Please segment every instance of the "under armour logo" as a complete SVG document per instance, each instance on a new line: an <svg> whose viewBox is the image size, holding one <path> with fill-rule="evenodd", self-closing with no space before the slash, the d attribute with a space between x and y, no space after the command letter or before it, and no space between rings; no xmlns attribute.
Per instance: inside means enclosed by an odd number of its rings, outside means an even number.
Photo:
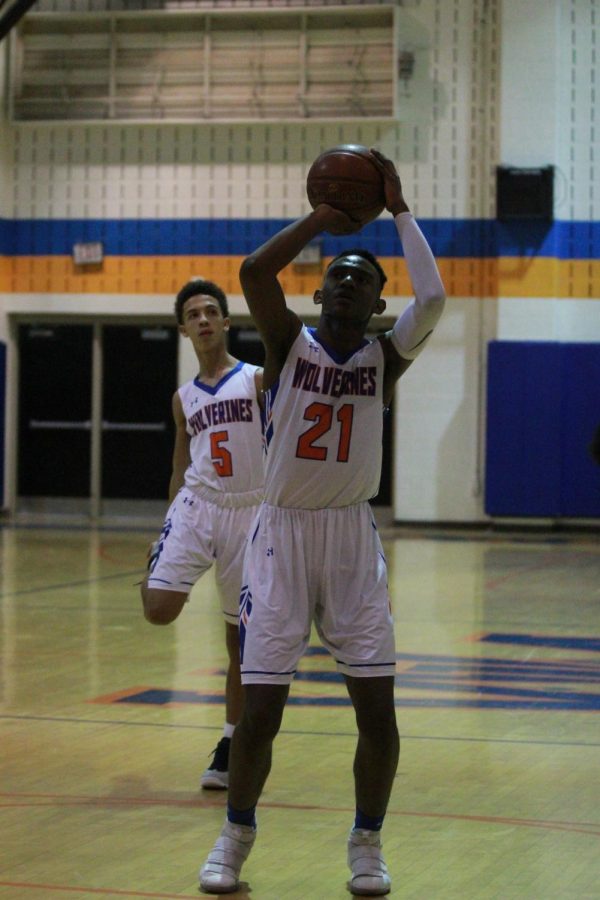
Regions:
<svg viewBox="0 0 600 900"><path fill-rule="evenodd" d="M269 547L268 549L267 547L266 555L269 556L273 556L274 552L273 547Z"/></svg>

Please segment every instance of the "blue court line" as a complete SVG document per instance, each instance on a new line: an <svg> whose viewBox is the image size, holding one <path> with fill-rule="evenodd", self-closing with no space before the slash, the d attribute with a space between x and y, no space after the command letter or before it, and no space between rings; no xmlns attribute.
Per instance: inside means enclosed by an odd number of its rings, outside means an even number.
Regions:
<svg viewBox="0 0 600 900"><path fill-rule="evenodd" d="M483 661L477 658L462 657L437 657L432 654L415 661L414 667L396 674L395 679L397 685L426 677L430 679L460 681L477 679L493 681L539 682L592 683L600 681L600 666L594 662L576 662L569 664L559 661L533 661L490 659ZM306 670L301 668L296 672L295 680L326 683L344 683L342 673L329 670ZM396 654L396 661L406 660L409 654ZM225 670L220 669L215 674L226 676ZM304 658L316 655L306 651Z"/></svg>
<svg viewBox="0 0 600 900"><path fill-rule="evenodd" d="M179 730L222 732L222 725L213 726L186 724L175 724L171 722L147 722L112 719L84 719L75 717L7 714L0 714L0 720L31 722L37 721L79 725L108 725ZM401 740L472 743L484 743L537 745L557 747L600 747L600 742L572 741L555 741L544 739L534 739L486 738L436 735L411 735L401 734ZM356 732L283 729L278 734L312 737L321 737L356 738ZM220 701L224 703L223 696Z"/></svg>
<svg viewBox="0 0 600 900"><path fill-rule="evenodd" d="M477 685L432 684L425 682L410 684L411 688L450 694L476 693L482 696L476 698L462 697L419 697L415 698L395 697L395 707L429 707L523 709L537 710L590 711L600 710L600 695L591 693L538 691ZM223 704L223 695L206 694L195 691L160 689L147 689L115 700L115 704L134 704L164 706L172 703L193 704ZM312 697L290 695L286 703L291 706L350 707L351 703L349 696Z"/></svg>
<svg viewBox="0 0 600 900"><path fill-rule="evenodd" d="M591 673L583 672L562 674L551 672L536 674L536 670L526 671L516 667L515 673L509 670L484 672L474 667L470 670L466 667L462 670L451 668L439 670L432 666L416 666L413 671L395 674L395 687L405 687L420 686L425 678L432 684L437 684L442 691L447 683L459 686L467 682L498 682L502 684L521 683L588 684L600 682L600 670ZM294 680L324 684L343 683L343 678L338 672L319 672L298 670Z"/></svg>
<svg viewBox="0 0 600 900"><path fill-rule="evenodd" d="M486 698L471 699L465 698L458 700L450 698L404 698L396 701L395 706L400 707L470 709L488 709L546 711L589 712L600 711L600 697L594 696L591 702L579 702L568 700L562 701L544 700L494 700Z"/></svg>
<svg viewBox="0 0 600 900"><path fill-rule="evenodd" d="M162 689L157 688L145 690L111 701L116 704L136 704L156 706L168 705L172 703L183 704L223 704L223 695L205 694L194 691ZM348 696L318 697L294 696L290 694L285 705L298 706L338 706L343 707L350 706L351 702Z"/></svg>
<svg viewBox="0 0 600 900"><path fill-rule="evenodd" d="M594 637L565 637L523 634L490 633L480 638L481 642L547 647L582 650L600 652L600 638Z"/></svg>
<svg viewBox="0 0 600 900"><path fill-rule="evenodd" d="M457 665L461 664L472 665L476 664L486 665L511 666L515 665L529 665L529 661L515 660L493 657L455 656L447 655L417 654L400 652L396 654L396 661L422 662L429 664L440 664ZM597 664L595 660L578 660L574 662L559 660L532 660L530 664L542 667L556 665L571 668L577 672L592 668L595 672ZM315 656L327 657L330 655L328 650L322 646L309 646L304 655L308 657Z"/></svg>
<svg viewBox="0 0 600 900"><path fill-rule="evenodd" d="M434 662L439 663L472 665L476 663L483 665L511 665L513 662L518 665L526 665L528 661L491 657L456 656L446 655L398 653L396 660L400 660L429 663ZM577 672L585 671L589 668L595 671L598 665L595 660L578 660L571 662L559 660L532 660L532 665L543 667L557 665L572 669Z"/></svg>
<svg viewBox="0 0 600 900"><path fill-rule="evenodd" d="M591 682L600 680L600 666L589 669L582 668L573 669L560 666L546 666L534 664L529 666L525 663L518 663L499 666L480 666L476 660L470 667L467 663L461 666L426 664L417 664L414 670L402 674L410 677L414 674L443 678L451 676L460 679L477 677L487 680L525 680L545 681L556 680L570 682L586 681Z"/></svg>
<svg viewBox="0 0 600 900"><path fill-rule="evenodd" d="M506 669L513 671L521 669L527 671L554 672L560 670L573 674L600 672L600 660L593 658L589 660L580 658L563 660L559 659L536 658L528 659L502 658L456 657L456 663L451 662L453 658L439 658L432 653L424 659L415 661L414 665L421 670L430 666L435 670L461 670L468 667L494 672Z"/></svg>
<svg viewBox="0 0 600 900"><path fill-rule="evenodd" d="M443 693L474 693L493 696L502 696L509 695L511 699L505 702L512 708L514 698L524 698L544 702L556 701L585 706L589 705L590 709L600 709L600 695L585 692L565 691L560 690L554 691L536 690L524 688L498 686L477 684L463 684L448 681L444 683L427 681L416 678L404 685L401 680L396 686ZM555 708L554 703L549 708Z"/></svg>
<svg viewBox="0 0 600 900"><path fill-rule="evenodd" d="M588 665L575 663L571 666L558 662L547 661L497 660L483 662L476 658L464 658L455 662L444 660L439 661L433 653L426 659L414 663L413 667L397 673L396 677L401 678L427 675L431 677L478 677L501 680L508 678L532 677L538 680L548 680L552 678L556 680L584 680L593 681L600 678L600 665L594 662ZM325 680L331 675L339 675L333 671L312 671L300 673L300 677L315 680ZM397 661L402 661L403 655L396 655Z"/></svg>

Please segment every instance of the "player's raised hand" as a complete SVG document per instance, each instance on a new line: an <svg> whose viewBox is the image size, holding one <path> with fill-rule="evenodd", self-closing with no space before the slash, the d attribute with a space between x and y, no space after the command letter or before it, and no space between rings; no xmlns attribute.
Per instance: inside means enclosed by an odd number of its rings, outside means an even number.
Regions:
<svg viewBox="0 0 600 900"><path fill-rule="evenodd" d="M374 148L369 148L375 164L382 174L384 181L384 186L386 203L386 207L394 216L399 213L410 211L403 195L401 181L393 161L387 157L378 150Z"/></svg>

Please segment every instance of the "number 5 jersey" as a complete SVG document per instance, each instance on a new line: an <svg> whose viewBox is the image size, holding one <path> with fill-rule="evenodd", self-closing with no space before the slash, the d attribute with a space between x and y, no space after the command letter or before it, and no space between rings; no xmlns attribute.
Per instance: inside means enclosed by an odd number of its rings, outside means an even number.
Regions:
<svg viewBox="0 0 600 900"><path fill-rule="evenodd" d="M262 498L264 469L261 415L256 395L255 375L257 367L240 361L216 386L208 386L197 377L178 388L186 421L186 430L190 437L190 450L191 462L185 474L185 485L197 494L221 506L256 505Z"/></svg>

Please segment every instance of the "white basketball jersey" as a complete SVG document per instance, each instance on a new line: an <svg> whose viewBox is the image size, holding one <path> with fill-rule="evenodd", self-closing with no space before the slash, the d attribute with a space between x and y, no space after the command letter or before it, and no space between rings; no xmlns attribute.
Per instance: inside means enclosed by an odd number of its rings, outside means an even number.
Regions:
<svg viewBox="0 0 600 900"><path fill-rule="evenodd" d="M258 367L240 362L214 386L206 385L197 377L179 388L179 394L187 423L186 429L191 438L190 447L191 462L185 474L185 485L191 489L207 488L221 495L237 495L248 494L248 505L261 501L251 495L262 488L264 477L264 457L260 409L256 397L255 373Z"/></svg>
<svg viewBox="0 0 600 900"><path fill-rule="evenodd" d="M265 494L266 503L276 506L311 509L346 506L372 498L378 491L382 460L384 355L379 341L367 342L347 358L340 359L318 342L312 329L303 326L290 351L278 380L265 394L265 442L267 452Z"/></svg>

